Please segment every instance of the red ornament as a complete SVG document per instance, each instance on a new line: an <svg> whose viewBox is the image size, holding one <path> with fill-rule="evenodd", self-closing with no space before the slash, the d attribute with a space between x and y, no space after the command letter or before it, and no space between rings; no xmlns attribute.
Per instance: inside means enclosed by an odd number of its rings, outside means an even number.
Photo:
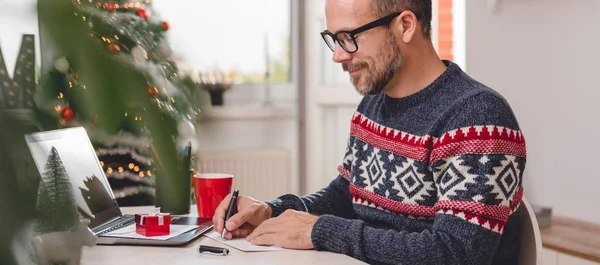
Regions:
<svg viewBox="0 0 600 265"><path fill-rule="evenodd" d="M120 46L118 44L114 43L110 43L107 45L107 49L112 53L119 53L120 51Z"/></svg>
<svg viewBox="0 0 600 265"><path fill-rule="evenodd" d="M105 9L109 11L117 10L116 9L116 4L114 3L105 3L104 6Z"/></svg>
<svg viewBox="0 0 600 265"><path fill-rule="evenodd" d="M136 13L137 15L138 16L143 19L147 20L150 16L150 11L149 11L145 9L138 9Z"/></svg>
<svg viewBox="0 0 600 265"><path fill-rule="evenodd" d="M157 88L153 86L149 86L148 89L148 93L154 98L156 98L158 96L159 92Z"/></svg>
<svg viewBox="0 0 600 265"><path fill-rule="evenodd" d="M161 22L161 26L163 31L167 31L170 27L169 23L167 22L163 22L165 21Z"/></svg>
<svg viewBox="0 0 600 265"><path fill-rule="evenodd" d="M74 114L73 110L69 107L65 107L61 113L61 117L66 121L70 121L74 118Z"/></svg>

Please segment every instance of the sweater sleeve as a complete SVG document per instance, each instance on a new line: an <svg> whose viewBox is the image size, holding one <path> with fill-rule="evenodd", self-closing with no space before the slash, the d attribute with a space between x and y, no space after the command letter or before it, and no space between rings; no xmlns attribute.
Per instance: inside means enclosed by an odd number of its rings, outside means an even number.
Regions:
<svg viewBox="0 0 600 265"><path fill-rule="evenodd" d="M325 214L319 218L312 231L312 240L317 250L327 250L345 254L373 264L470 264L485 265L491 263L495 255L506 223L511 215L516 212L522 196L522 178L525 165L526 151L524 139L507 104L493 96L477 96L468 100L452 111L440 129L444 133L434 141L429 161L433 175L437 193L436 214L431 228L416 232L412 232L385 227L359 220L350 220Z"/></svg>
<svg viewBox="0 0 600 265"><path fill-rule="evenodd" d="M272 208L272 216L277 217L286 210L291 209L299 211L303 211L318 215L328 214L345 218L354 218L355 214L353 210L352 199L349 189L350 168L353 158L352 152L350 148L351 138L349 138L347 147L343 163L338 167L339 175L326 187L314 193L303 196L299 196L292 194L286 194L266 203Z"/></svg>

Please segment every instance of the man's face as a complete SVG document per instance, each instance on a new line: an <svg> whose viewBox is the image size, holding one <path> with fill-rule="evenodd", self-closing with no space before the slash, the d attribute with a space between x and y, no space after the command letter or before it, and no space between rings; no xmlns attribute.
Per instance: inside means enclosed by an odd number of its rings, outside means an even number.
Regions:
<svg viewBox="0 0 600 265"><path fill-rule="evenodd" d="M334 61L342 64L343 69L349 73L351 82L359 94L364 95L372 95L380 93L392 79L402 64L403 58L403 54L398 45L392 32L386 26L382 26L357 34L355 37L358 49L355 53L349 53L345 51L336 43L333 59ZM360 0L328 0L326 7L327 30L334 33L343 30L353 30L378 18L373 16L370 6L370 1Z"/></svg>

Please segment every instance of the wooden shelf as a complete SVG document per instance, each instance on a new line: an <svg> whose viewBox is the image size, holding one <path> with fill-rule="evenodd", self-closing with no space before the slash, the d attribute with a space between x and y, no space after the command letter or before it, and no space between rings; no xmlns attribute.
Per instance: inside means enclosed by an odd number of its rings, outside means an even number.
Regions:
<svg viewBox="0 0 600 265"><path fill-rule="evenodd" d="M565 217L553 216L551 224L549 227L541 229L542 244L544 248L552 249L557 251L597 262L600 262L600 225Z"/></svg>
<svg viewBox="0 0 600 265"><path fill-rule="evenodd" d="M279 106L277 105L273 106L251 105L234 105L232 106L214 106L207 108L205 108L199 116L199 121L222 120L270 120L291 119L296 118L296 114L297 112L294 106Z"/></svg>

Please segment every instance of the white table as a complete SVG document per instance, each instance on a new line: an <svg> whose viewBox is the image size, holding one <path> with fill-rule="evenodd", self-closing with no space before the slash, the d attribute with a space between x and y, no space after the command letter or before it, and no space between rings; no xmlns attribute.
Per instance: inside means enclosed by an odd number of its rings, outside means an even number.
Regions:
<svg viewBox="0 0 600 265"><path fill-rule="evenodd" d="M201 264L262 264L266 265L273 264L365 264L360 261L344 255L330 252L310 250L288 250L268 252L243 252L231 247L225 245L215 240L202 236L195 241L183 247L160 247L138 246L106 246L100 245L92 247L85 247L83 252L82 265L108 264L115 265L121 264L125 265L138 264L144 265L155 264L171 264L175 265L192 264L196 265ZM231 253L227 256L216 256L208 254L201 254L196 250L199 244L223 247L227 247ZM152 211L153 207L121 207L124 214L142 213L147 213ZM190 216L196 216L196 206L192 205Z"/></svg>

